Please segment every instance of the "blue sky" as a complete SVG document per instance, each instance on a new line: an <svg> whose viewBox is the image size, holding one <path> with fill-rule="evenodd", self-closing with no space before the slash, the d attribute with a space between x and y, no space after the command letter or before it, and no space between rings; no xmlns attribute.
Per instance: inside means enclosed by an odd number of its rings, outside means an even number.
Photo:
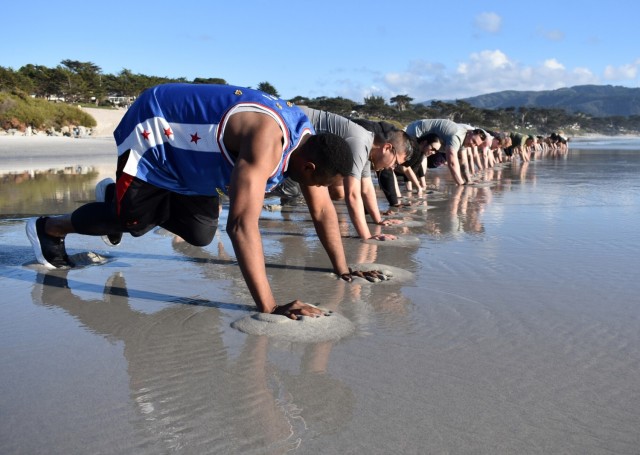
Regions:
<svg viewBox="0 0 640 455"><path fill-rule="evenodd" d="M21 2L9 1L2 8L0 66L16 69L29 63L55 67L64 59L93 62L105 73L116 74L125 68L140 74L174 77L221 77L231 84L256 87L259 82L269 81L285 99L297 96L342 96L359 102L371 95L389 98L399 94L408 95L417 102L433 99L449 100L504 90L542 90L586 84L607 84L634 87L640 86L640 3L636 0L588 2L568 0L500 1L358 0L286 1L282 0L204 1L183 0L129 1L39 1Z"/></svg>

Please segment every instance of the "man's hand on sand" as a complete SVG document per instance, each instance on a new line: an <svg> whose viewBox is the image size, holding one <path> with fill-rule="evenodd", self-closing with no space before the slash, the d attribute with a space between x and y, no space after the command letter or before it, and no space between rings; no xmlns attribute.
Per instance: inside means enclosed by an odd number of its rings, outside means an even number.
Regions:
<svg viewBox="0 0 640 455"><path fill-rule="evenodd" d="M312 305L306 304L299 300L294 300L294 301L284 305L276 305L270 314L276 314L285 316L291 319L296 320L302 316L315 317L319 317L324 315L326 312Z"/></svg>
<svg viewBox="0 0 640 455"><path fill-rule="evenodd" d="M368 281L373 282L386 281L390 279L390 275L386 274L385 275L382 271L376 270L363 271L357 270L355 271L351 269L347 275L346 273L340 276L344 280L350 282L352 281L354 277L357 277L365 279Z"/></svg>
<svg viewBox="0 0 640 455"><path fill-rule="evenodd" d="M385 219L387 220L382 220L378 223L376 224L384 226L398 225L403 223L403 221L398 219Z"/></svg>
<svg viewBox="0 0 640 455"><path fill-rule="evenodd" d="M370 240L387 241L390 240L395 240L398 238L394 235L388 234L376 234L378 235L373 235L373 236L368 239Z"/></svg>

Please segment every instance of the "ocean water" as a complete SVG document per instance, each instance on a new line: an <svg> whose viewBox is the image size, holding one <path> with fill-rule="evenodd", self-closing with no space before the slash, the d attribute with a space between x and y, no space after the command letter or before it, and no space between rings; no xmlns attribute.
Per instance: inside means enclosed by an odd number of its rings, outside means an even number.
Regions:
<svg viewBox="0 0 640 455"><path fill-rule="evenodd" d="M110 258L105 265L50 273L32 264L33 254L23 231L26 216L65 212L90 199L97 176L88 173L37 182L2 181L0 212L0 284L4 294L0 308L0 453L301 453L603 454L639 454L640 440L640 282L637 271L640 257L640 141L608 141L572 142L569 155L540 157L526 164L515 162L484 173L485 187L454 187L446 169L433 170L427 179L437 190L396 215L418 223L383 230L419 242L369 244L354 238L343 204L338 204L348 262L393 266L409 272L409 278L381 283L346 283L336 280L304 207L262 213L261 222L267 272L275 294L283 303L297 298L333 309L354 323L355 332L337 341L294 343L281 338L248 335L232 328L232 323L254 310L224 229L225 211L215 241L206 248L192 248L160 230L136 240L126 236L119 248L107 248L99 239L70 236L66 244L71 255L91 250Z"/></svg>

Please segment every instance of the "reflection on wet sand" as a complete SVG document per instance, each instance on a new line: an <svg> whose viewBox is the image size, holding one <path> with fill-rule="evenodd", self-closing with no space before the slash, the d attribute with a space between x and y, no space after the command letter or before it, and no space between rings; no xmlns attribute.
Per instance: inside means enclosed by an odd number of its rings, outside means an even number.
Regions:
<svg viewBox="0 0 640 455"><path fill-rule="evenodd" d="M188 448L195 453L247 453L259 446L262 453L281 453L298 447L303 439L335 431L349 419L353 410L354 398L350 388L330 375L328 365L332 346L330 342L306 345L299 360L299 371L295 373L281 369L269 361L270 340L266 337L248 336L238 356L233 359L222 339L224 329L218 309L188 305L175 305L150 314L132 309L124 275L117 271L106 281L101 299L84 299L74 294L65 270L38 274L33 293L35 303L64 310L88 330L103 337L110 342L122 342L130 386L130 405L134 408L136 432L134 446L123 448L138 453L161 453ZM94 449L103 449L116 435L104 434L104 440L96 439Z"/></svg>
<svg viewBox="0 0 640 455"><path fill-rule="evenodd" d="M4 174L0 178L0 218L8 218L42 213L53 214L71 212L85 201L94 199L94 185L99 173L92 167L80 166L67 168Z"/></svg>
<svg viewBox="0 0 640 455"><path fill-rule="evenodd" d="M543 446L550 453L638 453L637 377L639 372L635 264L639 247L634 230L637 221L639 156L603 153L570 159L516 162L483 171L484 186L453 187L445 172L434 171L428 178L442 181L422 199L408 194L411 205L399 209L396 215L424 222L420 226L382 227L382 232L419 236L421 244L392 249L356 239L340 205L342 232L348 262L386 264L412 272L413 281L379 284L336 280L304 207L261 214L267 273L279 297L302 297L331 307L354 323L357 332L336 342L299 344L241 333L230 326L233 321L255 311L224 230L224 215L214 244L198 249L153 232L136 241L127 236L120 247L108 250L112 260L104 266L42 273L24 236L24 219L0 222L0 282L8 294L2 306L2 393L8 416L0 427L0 453L286 453L401 453L528 453ZM70 249L95 249L99 239L71 239ZM621 221L612 233L610 218ZM84 198L81 190L69 199Z"/></svg>

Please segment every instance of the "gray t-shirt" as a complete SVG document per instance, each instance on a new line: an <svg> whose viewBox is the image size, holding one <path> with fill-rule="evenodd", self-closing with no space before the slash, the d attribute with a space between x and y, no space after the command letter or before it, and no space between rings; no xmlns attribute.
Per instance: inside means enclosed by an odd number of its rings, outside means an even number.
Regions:
<svg viewBox="0 0 640 455"><path fill-rule="evenodd" d="M460 150L464 141L467 132L466 128L452 121L444 119L425 119L412 122L406 128L406 132L413 137L419 138L428 133L436 133L443 143L443 148L450 147L456 151Z"/></svg>
<svg viewBox="0 0 640 455"><path fill-rule="evenodd" d="M317 133L333 133L345 139L351 149L353 156L353 163L351 172L349 175L360 179L371 176L369 157L374 138L374 134L366 130L366 129L344 117L328 112L301 106L300 108L309 119Z"/></svg>

